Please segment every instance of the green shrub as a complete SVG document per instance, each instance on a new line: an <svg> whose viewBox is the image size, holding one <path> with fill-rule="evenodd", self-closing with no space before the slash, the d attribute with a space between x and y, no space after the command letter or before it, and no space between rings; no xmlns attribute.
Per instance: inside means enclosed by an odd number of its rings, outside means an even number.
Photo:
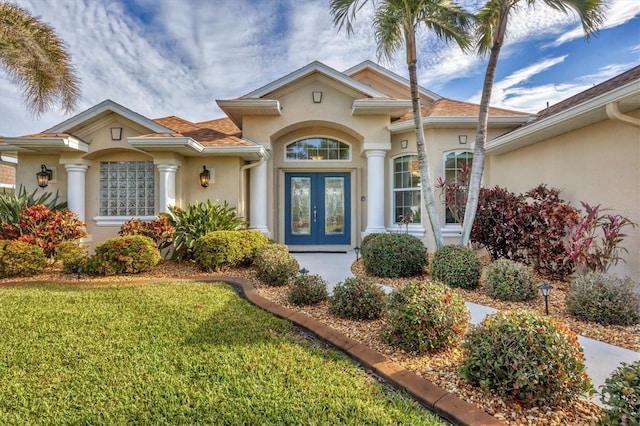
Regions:
<svg viewBox="0 0 640 426"><path fill-rule="evenodd" d="M286 245L273 243L265 245L257 251L254 262L257 269L257 274L259 279L270 285L279 286L286 285L298 273L299 265L296 259L290 254Z"/></svg>
<svg viewBox="0 0 640 426"><path fill-rule="evenodd" d="M0 277L5 278L19 276L25 277L34 275L43 271L47 265L45 254L42 248L38 246L19 241L11 240L0 240Z"/></svg>
<svg viewBox="0 0 640 426"><path fill-rule="evenodd" d="M461 340L467 328L470 316L463 299L448 287L439 283L410 281L402 288L393 292L389 298L387 313L389 321L387 328L384 333L384 338L390 345L397 346L407 351L425 352L457 345Z"/></svg>
<svg viewBox="0 0 640 426"><path fill-rule="evenodd" d="M371 234L367 234L363 239L360 246L360 251L362 256L364 256L368 248L369 244L379 236L385 234L381 233L375 233Z"/></svg>
<svg viewBox="0 0 640 426"><path fill-rule="evenodd" d="M462 345L463 359L460 370L463 377L487 391L494 392L500 395L508 395L531 404L554 405L572 400L592 391L590 380L585 371L583 351L579 344L577 335L562 324L550 318L527 312L499 312L489 316L480 324L471 329Z"/></svg>
<svg viewBox="0 0 640 426"><path fill-rule="evenodd" d="M349 277L342 283L340 283L334 288L332 297L329 298L330 304L330 312L339 317L357 320L369 320L381 318L384 310L386 299L386 295L382 288L372 280L360 277Z"/></svg>
<svg viewBox="0 0 640 426"><path fill-rule="evenodd" d="M244 230L235 230L233 231L214 231L207 234L200 238L196 243L194 247L194 258L197 264L204 270L218 270L222 267L233 267L243 264L251 264L258 249L269 243L268 238L258 231Z"/></svg>
<svg viewBox="0 0 640 426"><path fill-rule="evenodd" d="M369 276L384 277L402 277L413 276L421 274L428 261L427 250L423 243L416 237L409 234L399 233L385 233L383 234L374 234L377 235L364 242L363 259L365 270Z"/></svg>
<svg viewBox="0 0 640 426"><path fill-rule="evenodd" d="M590 273L575 278L570 285L566 301L567 311L572 315L583 320L596 322L605 325L632 325L640 322L640 295L637 284L630 278L620 278L600 273Z"/></svg>
<svg viewBox="0 0 640 426"><path fill-rule="evenodd" d="M125 273L132 274L148 271L158 264L161 258L160 254L154 242L151 238L144 236L139 235L135 236L130 236L116 237L107 240L95 248L95 254L88 259L86 263L86 272L95 275L112 275Z"/></svg>
<svg viewBox="0 0 640 426"><path fill-rule="evenodd" d="M205 203L201 202L189 205L184 210L174 206L170 206L169 209L172 215L171 225L175 228L175 233L173 259L180 261L193 259L195 245L198 239L208 233L213 231L226 230L235 230L246 225L245 221L237 215L235 208L229 206L226 200L223 204L212 204L209 199Z"/></svg>
<svg viewBox="0 0 640 426"><path fill-rule="evenodd" d="M486 294L495 299L514 301L521 301L530 300L536 298L538 292L538 288L534 279L533 268L524 264L506 259L499 259L488 266L485 280Z"/></svg>
<svg viewBox="0 0 640 426"><path fill-rule="evenodd" d="M431 279L442 282L452 287L457 287L467 289L473 289L478 286L482 270L482 263L479 257L471 248L458 245L447 245L437 250L434 255L431 266Z"/></svg>
<svg viewBox="0 0 640 426"><path fill-rule="evenodd" d="M87 251L85 247L76 241L64 241L56 248L55 259L62 262L64 272L69 274L76 273L79 268L84 268L87 257Z"/></svg>
<svg viewBox="0 0 640 426"><path fill-rule="evenodd" d="M328 295L327 290L327 282L322 279L319 275L300 274L293 279L291 287L287 295L288 302L295 305L309 305L316 304L327 299Z"/></svg>
<svg viewBox="0 0 640 426"><path fill-rule="evenodd" d="M603 408L602 416L599 420L598 425L602 426L626 424L635 425L640 424L640 361L636 361L631 364L623 363L606 379L601 395L601 401L607 406Z"/></svg>

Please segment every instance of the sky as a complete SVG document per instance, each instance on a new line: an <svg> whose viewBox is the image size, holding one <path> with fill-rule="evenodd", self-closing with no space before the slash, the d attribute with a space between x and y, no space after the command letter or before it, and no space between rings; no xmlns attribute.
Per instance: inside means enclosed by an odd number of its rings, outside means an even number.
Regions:
<svg viewBox="0 0 640 426"><path fill-rule="evenodd" d="M42 131L108 98L150 119L174 115L196 122L225 116L215 103L215 99L233 99L253 91L314 61L319 61L339 71L343 71L366 60L371 60L406 78L408 74L402 50L390 62L378 61L371 23L373 8L364 7L355 22L354 33L350 36L334 27L327 0L17 0L18 4L54 28L69 50L75 70L81 81L81 98L75 111L67 115L57 107L38 117L28 114L19 87L0 69L0 136L19 136ZM526 112L536 112L640 64L640 0L608 0L605 20L599 32L586 42L576 15L560 13L538 2L534 8L522 7L510 20L507 40L500 56L491 105ZM486 64L484 59L438 40L432 32L421 30L418 35L418 76L420 85L446 98L479 103ZM460 5L472 12L479 8L481 0L458 0Z"/></svg>

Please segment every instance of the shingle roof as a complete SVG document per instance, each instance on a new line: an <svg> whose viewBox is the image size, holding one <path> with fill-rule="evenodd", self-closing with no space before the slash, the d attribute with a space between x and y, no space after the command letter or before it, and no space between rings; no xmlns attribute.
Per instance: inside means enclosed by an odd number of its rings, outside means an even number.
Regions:
<svg viewBox="0 0 640 426"><path fill-rule="evenodd" d="M175 131L175 134L147 134L140 137L188 137L195 140L205 147L220 146L250 146L255 145L248 141L241 139L241 132L230 119L225 118L196 123L191 122L176 116L171 116L155 119L155 122Z"/></svg>
<svg viewBox="0 0 640 426"><path fill-rule="evenodd" d="M442 98L421 108L422 117L478 117L480 105L471 103ZM489 107L489 116L530 116L531 114L519 111L516 111L493 107ZM414 119L411 111L398 119L398 121L405 121Z"/></svg>
<svg viewBox="0 0 640 426"><path fill-rule="evenodd" d="M539 111L536 121L540 119L545 118L563 111L583 102L587 101L640 78L640 65L639 65L621 74L603 82L547 108Z"/></svg>

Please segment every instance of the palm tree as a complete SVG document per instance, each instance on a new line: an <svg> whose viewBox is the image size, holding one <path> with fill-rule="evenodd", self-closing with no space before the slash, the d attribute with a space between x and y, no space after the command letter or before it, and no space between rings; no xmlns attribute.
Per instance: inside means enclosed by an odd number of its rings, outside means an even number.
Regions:
<svg viewBox="0 0 640 426"><path fill-rule="evenodd" d="M506 33L509 16L523 4L531 7L537 0L489 0L477 15L477 23L476 32L478 53L482 56L489 55L482 92L472 166L468 193L463 222L463 231L460 241L460 245L468 245L478 203L480 188L484 167L486 134L488 125L488 111L497 64ZM587 40L592 33L596 31L603 19L603 0L538 0L554 9L567 14L572 10L578 14Z"/></svg>
<svg viewBox="0 0 640 426"><path fill-rule="evenodd" d="M71 64L69 55L64 44L56 35L53 28L31 15L24 9L13 3L2 1L0 5L0 64L7 72L10 78L16 82L22 89L27 109L31 113L38 116L47 110L60 99L65 113L73 110L80 94L78 80Z"/></svg>
<svg viewBox="0 0 640 426"><path fill-rule="evenodd" d="M448 0L372 0L375 10L373 25L378 57L391 61L393 54L404 45L406 52L406 60L408 68L419 164L422 196L429 218L432 231L438 248L444 245L430 173L422 121L417 72L417 55L416 32L419 26L423 25L447 42L454 41L464 50L470 47L470 38L467 31L471 23L471 16L456 4ZM346 27L348 35L353 32L352 22L368 0L331 0L330 7L334 22L340 29Z"/></svg>

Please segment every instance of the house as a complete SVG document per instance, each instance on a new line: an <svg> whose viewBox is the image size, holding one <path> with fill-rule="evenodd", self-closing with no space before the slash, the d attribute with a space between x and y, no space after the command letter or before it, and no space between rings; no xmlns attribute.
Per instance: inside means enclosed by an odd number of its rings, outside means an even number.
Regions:
<svg viewBox="0 0 640 426"><path fill-rule="evenodd" d="M317 61L240 97L216 101L226 117L197 123L175 116L149 119L109 99L43 132L26 136L6 138L0 152L17 156L17 182L32 189L38 187L34 173L52 171L45 192L58 190L69 206L87 225L90 245L116 235L121 224L132 218L151 218L173 205L182 206L205 199L226 201L248 220L249 227L300 250L341 250L358 245L364 235L376 232L408 232L421 238L432 251L434 247L428 218L421 213L414 129L408 81L368 60L341 73ZM427 148L434 181L437 177L454 178L471 160L479 106L446 98L421 87L420 92ZM513 177L520 177L525 171L500 172L493 169L501 164L513 170L521 149L546 145L542 139L524 147L516 140L504 139L527 128L534 129L546 118L526 113L491 107L488 138L491 142L486 182L520 190ZM448 242L456 242L461 228L442 206L443 230ZM573 190L567 184L545 181L545 175L535 179L536 166L531 172L532 187L541 182L565 188L565 195ZM201 175L209 174L208 186L201 184ZM624 185L638 190L637 179ZM627 103L622 103L621 115L627 113ZM593 202L609 202L593 196ZM612 126L628 126L617 121Z"/></svg>

